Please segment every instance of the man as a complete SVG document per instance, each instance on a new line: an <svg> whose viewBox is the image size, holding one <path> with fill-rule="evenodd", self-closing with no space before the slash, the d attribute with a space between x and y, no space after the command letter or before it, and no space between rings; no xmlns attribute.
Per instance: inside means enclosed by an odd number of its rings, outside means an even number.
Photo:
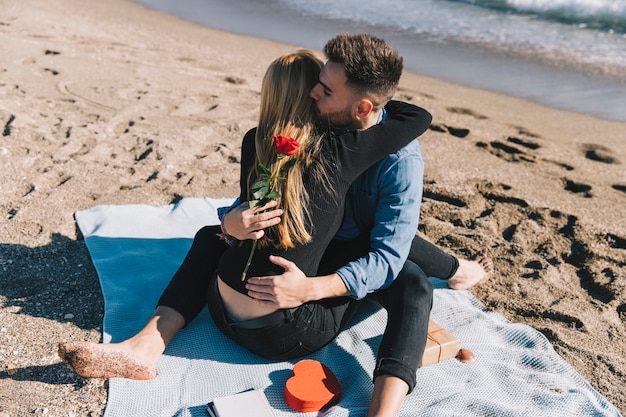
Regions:
<svg viewBox="0 0 626 417"><path fill-rule="evenodd" d="M368 281L369 274L354 273L360 257L368 254L375 245L372 241L387 243L387 238L395 239L396 234L373 233L374 227L369 230L359 230L362 226L351 227L359 236L349 236L349 241L337 239L334 245L342 246L343 250L328 253L350 254L349 258L324 261L324 266L328 274L317 279L301 280L308 284L312 283L326 294L304 291L312 299L334 299L344 303L358 305L357 301L370 292L390 313L390 319L379 352L379 360L374 375L374 392L369 416L395 415L405 396L415 385L415 371L419 365L425 344L428 319L432 301L432 288L425 274L413 263L404 263L417 228L421 190L421 162L418 145L415 141L411 149L406 149L394 156L398 160L418 161L419 182L407 177L418 189L399 198L398 209L406 218L403 241L389 245L394 261L381 257L379 261L384 271L381 282ZM206 239L197 246L201 251L192 248L161 299L153 317L137 335L119 344L103 345L62 344L59 352L62 358L84 377L123 377L135 379L150 379L156 375L156 362L167 345L178 331L193 319L206 303L205 291L189 291L184 281L190 259L201 259L206 268L202 276L210 275L226 244L214 238L216 233L205 233L193 240ZM321 118L334 125L349 129L364 129L373 125L380 119L382 107L391 96L384 99L374 98L370 109L359 108L363 91L350 84L347 74L348 63L333 59L329 56L330 60L320 76L320 83L310 94L318 103ZM225 232L240 238L259 237L262 222L275 223L277 218L258 213L271 205L262 208L234 210L224 217ZM375 47L391 53L387 44L373 37L341 35L330 41L325 49L330 53L330 45L348 47L348 56L356 57L363 48ZM266 290L274 286L271 279L251 280L250 295L265 302L274 303L272 292L268 296ZM247 236L239 235L235 220L237 215L254 216L258 221L247 223L255 230L246 232ZM287 274L297 274L296 266L279 258L275 262L285 267ZM329 273L350 260L355 260L343 274ZM394 86L384 86L387 91L395 91L398 79ZM349 274L353 277L351 284L347 285ZM367 263L361 270L368 271Z"/></svg>

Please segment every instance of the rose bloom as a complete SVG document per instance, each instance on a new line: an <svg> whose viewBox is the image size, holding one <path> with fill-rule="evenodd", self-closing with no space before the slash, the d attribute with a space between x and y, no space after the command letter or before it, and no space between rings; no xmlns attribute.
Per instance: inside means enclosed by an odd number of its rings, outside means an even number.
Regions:
<svg viewBox="0 0 626 417"><path fill-rule="evenodd" d="M274 145L278 154L290 156L296 153L300 145L297 141L290 137L285 136L281 135L273 136Z"/></svg>

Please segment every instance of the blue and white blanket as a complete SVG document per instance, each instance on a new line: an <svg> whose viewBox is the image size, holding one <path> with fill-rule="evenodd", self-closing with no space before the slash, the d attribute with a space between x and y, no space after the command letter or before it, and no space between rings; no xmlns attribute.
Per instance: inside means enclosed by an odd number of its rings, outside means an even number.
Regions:
<svg viewBox="0 0 626 417"><path fill-rule="evenodd" d="M460 347L469 348L476 356L476 362L466 364L453 359L418 369L416 389L406 399L399 415L404 417L497 416L620 416L619 411L596 391L566 362L557 354L544 336L529 326L508 322L499 314L489 311L468 292L448 290L443 282L433 278L436 288L432 318L460 340ZM120 341L136 333L151 316L158 298L187 252L196 231L204 225L218 223L216 208L232 203L230 199L188 198L174 205L156 207L143 205L99 206L75 214L100 280L105 304L103 339L104 343ZM299 415L287 406L283 398L284 385L295 362L271 362L252 355L221 334L206 310L175 337L158 363L158 377L149 381L134 381L115 378L110 381L106 417L208 416L204 408L212 398L255 388L263 389L277 417ZM323 416L365 416L372 390L371 374L375 364L375 355L386 321L386 312L368 303L333 343L309 357L327 365L337 376L344 390L340 403L324 412Z"/></svg>

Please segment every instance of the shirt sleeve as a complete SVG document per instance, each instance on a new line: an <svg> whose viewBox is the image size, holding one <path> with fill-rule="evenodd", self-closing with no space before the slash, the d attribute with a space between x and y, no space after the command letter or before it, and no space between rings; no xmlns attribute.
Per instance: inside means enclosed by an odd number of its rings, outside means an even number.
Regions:
<svg viewBox="0 0 626 417"><path fill-rule="evenodd" d="M220 221L222 221L225 215L241 204L240 198L238 197L237 197L230 206L224 207L218 207L217 210L218 217Z"/></svg>
<svg viewBox="0 0 626 417"><path fill-rule="evenodd" d="M418 142L416 141L400 151L387 157L370 171L364 173L373 177L364 182L364 189L358 190L354 205L359 208L357 222L359 226L370 230L370 253L340 268L337 272L354 298L360 299L370 293L389 286L397 276L403 267L408 255L413 238L417 230L423 190L423 179L424 165Z"/></svg>

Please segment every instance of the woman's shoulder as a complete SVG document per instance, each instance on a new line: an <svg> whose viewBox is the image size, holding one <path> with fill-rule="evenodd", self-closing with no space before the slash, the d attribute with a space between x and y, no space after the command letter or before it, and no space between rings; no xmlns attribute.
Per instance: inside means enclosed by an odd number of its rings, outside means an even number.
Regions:
<svg viewBox="0 0 626 417"><path fill-rule="evenodd" d="M244 141L251 138L254 139L256 135L257 127L253 127L246 132L244 136Z"/></svg>
<svg viewBox="0 0 626 417"><path fill-rule="evenodd" d="M247 147L251 146L254 147L254 146L256 135L257 128L255 127L247 131L244 136L242 142L242 147Z"/></svg>

